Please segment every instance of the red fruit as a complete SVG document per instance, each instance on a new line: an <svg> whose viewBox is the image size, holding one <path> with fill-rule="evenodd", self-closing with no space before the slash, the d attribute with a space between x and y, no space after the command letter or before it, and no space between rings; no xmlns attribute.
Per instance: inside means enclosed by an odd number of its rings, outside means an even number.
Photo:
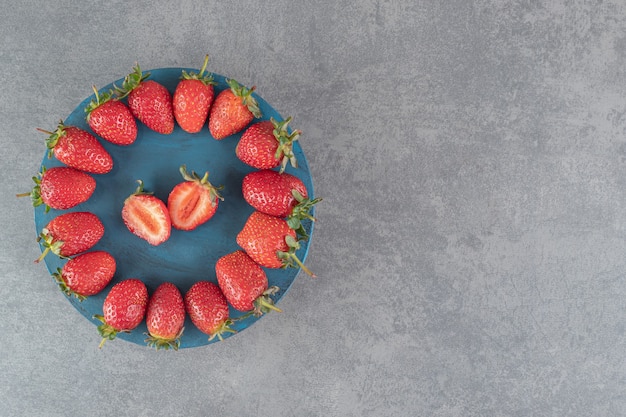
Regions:
<svg viewBox="0 0 626 417"><path fill-rule="evenodd" d="M204 73L208 62L208 54L199 73L183 71L181 79L177 86L173 96L173 110L175 119L179 126L185 131L189 133L196 133L200 131L205 124L214 96L214 82L212 76Z"/></svg>
<svg viewBox="0 0 626 417"><path fill-rule="evenodd" d="M256 100L252 95L255 87L249 89L240 85L236 80L226 80L231 88L224 90L218 94L211 108L209 118L209 128L210 132L215 139L220 140L226 137L239 132L245 128L255 117L259 119L262 115Z"/></svg>
<svg viewBox="0 0 626 417"><path fill-rule="evenodd" d="M306 188L300 179L292 175L285 173L281 174L272 170L262 170L251 172L245 176L242 182L242 190L244 199L253 207L258 211L274 216L283 218L289 216L298 202L295 196L299 194L302 199L306 199L308 195Z"/></svg>
<svg viewBox="0 0 626 417"><path fill-rule="evenodd" d="M43 228L38 240L45 249L42 254L35 262L41 261L50 251L61 257L66 258L86 251L94 246L102 237L104 233L104 227L99 219L95 214L88 212L71 212L60 215L52 220Z"/></svg>
<svg viewBox="0 0 626 417"><path fill-rule="evenodd" d="M34 207L44 204L46 213L50 208L61 210L69 209L88 200L94 192L96 185L94 178L86 173L70 167L55 167L48 169L44 166L38 177L32 177L36 185L30 193L17 194L17 197L30 196Z"/></svg>
<svg viewBox="0 0 626 417"><path fill-rule="evenodd" d="M114 340L119 332L129 332L140 324L145 316L148 299L148 293L145 284L139 279L132 278L120 282L114 285L105 299L103 305L103 315L95 315L94 318L99 320L102 324L97 327L102 340L99 346L101 348L107 340Z"/></svg>
<svg viewBox="0 0 626 417"><path fill-rule="evenodd" d="M185 317L185 307L182 296L178 288L173 283L165 282L160 285L153 294L148 303L146 315L146 321L149 337L146 341L150 347L154 347L158 350L162 348L167 349L171 348L178 350L180 343L180 338L183 332L183 328Z"/></svg>
<svg viewBox="0 0 626 417"><path fill-rule="evenodd" d="M244 163L258 169L269 169L281 166L280 172L283 172L289 161L293 167L297 167L297 161L293 151L293 142L297 140L302 132L298 130L288 133L287 125L291 120L291 116L284 121L278 122L274 119L258 122L250 126L242 135L236 149L236 156Z"/></svg>
<svg viewBox="0 0 626 417"><path fill-rule="evenodd" d="M104 148L95 136L84 130L73 126L66 126L60 121L56 131L52 132L39 129L38 130L50 135L46 140L46 144L49 150L48 157L54 155L58 160L66 165L77 169L83 171L96 174L104 174L110 172L113 166L113 161L110 155Z"/></svg>
<svg viewBox="0 0 626 417"><path fill-rule="evenodd" d="M143 182L139 180L139 185L135 192L125 199L122 211L122 218L124 223L131 232L151 244L157 246L164 242L169 238L171 231L171 222L168 210L164 203L152 194L143 191Z"/></svg>
<svg viewBox="0 0 626 417"><path fill-rule="evenodd" d="M236 240L239 246L244 249L251 258L260 265L269 268L299 267L309 275L315 278L315 276L309 269L304 266L295 253L300 247L296 237L296 233L285 220L277 217L254 211L247 220L243 228L237 236Z"/></svg>
<svg viewBox="0 0 626 417"><path fill-rule="evenodd" d="M94 85L95 99L91 101L85 110L87 114L86 119L91 129L98 135L104 139L114 144L123 146L133 144L137 137L137 127L135 119L130 110L125 104L114 97L112 91L99 94Z"/></svg>
<svg viewBox="0 0 626 417"><path fill-rule="evenodd" d="M185 165L180 167L180 171L185 181L176 185L172 190L168 198L168 208L173 228L174 227L181 230L192 230L212 218L218 207L218 200L224 200L218 192L222 187L214 187L208 180L208 172L201 178L194 172L190 175L187 173Z"/></svg>
<svg viewBox="0 0 626 417"><path fill-rule="evenodd" d="M223 340L223 333L237 333L230 327L233 322L229 317L229 312L226 299L220 288L216 284L206 281L198 281L189 289L185 296L185 306L190 318L195 326L202 332L209 335L209 341L216 337L220 340Z"/></svg>
<svg viewBox="0 0 626 417"><path fill-rule="evenodd" d="M116 269L116 262L112 255L104 251L94 251L81 254L69 260L62 268L58 268L53 276L62 291L68 296L74 296L82 302L86 297L99 293L106 287L114 276Z"/></svg>
<svg viewBox="0 0 626 417"><path fill-rule="evenodd" d="M151 80L145 80L149 77L150 73L143 74L139 65L134 66L134 72L129 74L124 80L121 88L115 87L121 98L128 96L128 105L132 114L150 129L162 134L172 134L174 127L174 116L172 104L172 97L167 88L155 81Z"/></svg>
<svg viewBox="0 0 626 417"><path fill-rule="evenodd" d="M281 312L281 310L276 307L269 296L279 291L278 287L272 287L268 289L268 282L266 274L260 266L243 251L238 250L229 254L222 256L216 263L215 268L218 284L227 300L236 310L247 312L253 312L257 317L272 310Z"/></svg>

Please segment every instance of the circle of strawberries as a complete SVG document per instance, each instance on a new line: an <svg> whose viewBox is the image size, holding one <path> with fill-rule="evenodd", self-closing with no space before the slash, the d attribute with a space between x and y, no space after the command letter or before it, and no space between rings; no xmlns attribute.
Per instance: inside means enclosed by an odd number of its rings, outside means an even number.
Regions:
<svg viewBox="0 0 626 417"><path fill-rule="evenodd" d="M302 132L288 128L291 119L254 121L262 116L252 88L246 88L233 79L226 80L229 87L215 95L213 76L206 71L208 54L199 73L183 71L173 94L136 65L119 86L100 94L94 85L95 98L86 106L86 120L94 135L75 126L66 126L61 120L54 131L39 130L47 134L48 156L58 159L65 167L45 169L34 178L35 188L17 197L30 196L33 206L44 205L45 209L69 209L87 201L95 190L95 181L91 175L106 174L113 168L113 159L100 143L102 139L119 146L131 145L137 138L137 120L155 132L171 135L176 124L187 133L197 133L206 125L216 141L243 131L235 152L238 159L256 169L244 177L241 188L244 199L254 210L235 239L241 249L223 256L215 264L217 283L198 281L184 294L171 282L163 282L150 296L143 281L132 277L113 284L103 303L102 313L93 317L99 321L100 347L121 332L130 332L145 320L148 329L146 344L157 349L179 349L186 315L210 341L236 332L232 326L236 321L280 310L271 297L281 289L269 285L264 268L298 268L315 277L296 255L301 243L309 238L302 224L303 220L315 221L310 211L321 199L310 199L306 187L300 179L283 171L289 165L298 167L292 146ZM166 202L144 189L140 179L136 191L124 200L121 217L128 230L151 245L160 245L170 237L172 228L184 231L192 230L210 220L218 209L222 187L209 183L209 172L199 175L182 165L180 169L181 180L171 191ZM102 237L105 228L95 214L87 212L69 212L55 217L43 229L38 239L44 250L37 263L51 252L69 261L53 274L54 280L65 294L81 301L104 290L115 274L116 262L106 251L89 251ZM235 318L229 317L229 306L245 314Z"/></svg>

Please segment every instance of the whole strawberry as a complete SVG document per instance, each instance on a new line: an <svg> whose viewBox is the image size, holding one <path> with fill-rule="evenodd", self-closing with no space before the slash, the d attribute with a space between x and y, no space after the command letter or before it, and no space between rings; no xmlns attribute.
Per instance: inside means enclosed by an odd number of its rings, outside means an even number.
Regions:
<svg viewBox="0 0 626 417"><path fill-rule="evenodd" d="M146 311L148 300L148 293L145 284L139 279L131 278L120 282L114 285L106 297L103 304L103 315L94 315L95 319L99 320L102 324L98 326L98 331L102 339L99 347L101 348L107 340L114 340L119 332L129 332L138 326L144 318Z"/></svg>
<svg viewBox="0 0 626 417"><path fill-rule="evenodd" d="M132 114L150 129L162 134L172 134L175 122L172 104L172 96L165 86L153 80L147 80L150 73L143 74L138 64L133 69L134 71L127 76L124 80L121 88L115 88L121 98L127 97L128 105Z"/></svg>
<svg viewBox="0 0 626 417"><path fill-rule="evenodd" d="M159 285L150 298L148 303L146 315L146 322L149 335L146 341L149 346L154 347L158 350L163 349L167 350L171 348L177 351L180 346L180 337L182 336L185 317L185 307L182 295L177 287L168 281Z"/></svg>
<svg viewBox="0 0 626 417"><path fill-rule="evenodd" d="M143 182L139 180L139 185L135 192L125 199L122 211L122 218L124 223L130 232L143 239L152 245L157 246L169 239L171 232L171 222L168 210L164 203L159 199L150 193L144 192L143 187Z"/></svg>
<svg viewBox="0 0 626 417"><path fill-rule="evenodd" d="M297 161L293 151L293 142L299 139L301 132L297 129L290 134L287 127L292 118L290 117L285 120L278 122L273 118L253 124L243 133L236 147L236 156L243 162L248 165L258 169L268 169L280 166L281 173L285 170L287 163L291 163L292 167L297 167Z"/></svg>
<svg viewBox="0 0 626 417"><path fill-rule="evenodd" d="M216 337L220 340L223 340L223 333L233 333L237 332L230 327L233 322L229 317L229 312L226 299L220 288L216 284L206 281L198 281L189 289L185 295L185 305L187 313L195 326L202 332L209 335L209 341Z"/></svg>
<svg viewBox="0 0 626 417"><path fill-rule="evenodd" d="M44 248L42 255L34 262L40 262L50 252L59 256L65 258L87 251L95 245L102 237L104 233L104 226L95 214L88 212L70 212L58 216L51 220L42 230L38 238L38 240Z"/></svg>
<svg viewBox="0 0 626 417"><path fill-rule="evenodd" d="M284 218L295 214L294 211L310 210L312 205L322 200L320 199L310 200L304 183L296 176L286 173L281 173L271 170L259 170L248 173L244 178L242 182L242 190L243 196L247 203L254 207L257 211L274 216ZM306 203L307 207L303 207ZM295 206L299 206L297 210Z"/></svg>
<svg viewBox="0 0 626 417"><path fill-rule="evenodd" d="M48 169L44 166L37 177L33 177L35 185L30 193L17 194L18 197L30 196L34 207L44 205L46 214L50 208L61 210L72 208L88 200L94 192L96 185L94 178L86 173L70 167L55 167Z"/></svg>
<svg viewBox="0 0 626 417"><path fill-rule="evenodd" d="M185 164L180 167L180 171L185 181L178 184L171 191L168 198L168 209L173 227L182 230L192 230L211 219L217 210L219 199L223 200L218 191L223 187L215 187L208 180L208 172L201 178L193 171L191 175L187 173Z"/></svg>
<svg viewBox="0 0 626 417"><path fill-rule="evenodd" d="M269 268L299 267L309 275L315 278L315 276L300 260L295 253L300 247L295 230L290 227L286 220L256 211L254 211L249 217L236 238L238 245L256 262L260 265Z"/></svg>
<svg viewBox="0 0 626 417"><path fill-rule="evenodd" d="M173 110L175 119L181 129L189 133L196 133L200 131L205 124L214 96L214 82L211 74L205 74L205 70L208 63L208 54L199 73L192 72L188 73L183 70L182 75L173 95Z"/></svg>
<svg viewBox="0 0 626 417"><path fill-rule="evenodd" d="M236 81L230 78L227 82L230 88L220 92L215 99L210 111L208 128L215 139L220 140L226 137L239 132L245 128L255 117L259 119L262 115L256 100L252 95L255 87L249 89L241 85Z"/></svg>
<svg viewBox="0 0 626 417"><path fill-rule="evenodd" d="M67 296L75 296L78 300L83 301L86 297L97 294L103 290L109 283L115 274L116 268L116 262L112 255L104 251L94 251L81 254L69 260L62 268L58 268L56 272L52 274L60 288Z"/></svg>
<svg viewBox="0 0 626 417"><path fill-rule="evenodd" d="M235 309L245 312L252 312L253 315L259 316L272 310L280 312L281 310L275 306L270 296L279 291L278 287L272 287L268 288L268 282L266 274L260 266L243 251L238 250L221 257L216 263L215 268L218 284L227 300Z"/></svg>
<svg viewBox="0 0 626 417"><path fill-rule="evenodd" d="M114 144L125 146L134 143L137 137L137 127L135 119L130 110L125 104L114 97L114 92L110 91L100 94L94 86L95 97L85 109L86 114L86 119L91 129L98 135L104 139Z"/></svg>
<svg viewBox="0 0 626 417"><path fill-rule="evenodd" d="M96 174L104 174L110 172L113 167L113 161L110 154L103 147L96 137L86 131L74 126L65 126L61 120L56 130L53 132L37 129L49 135L46 140L46 144L49 150L48 157L55 156L58 160L66 165L77 169L83 171Z"/></svg>

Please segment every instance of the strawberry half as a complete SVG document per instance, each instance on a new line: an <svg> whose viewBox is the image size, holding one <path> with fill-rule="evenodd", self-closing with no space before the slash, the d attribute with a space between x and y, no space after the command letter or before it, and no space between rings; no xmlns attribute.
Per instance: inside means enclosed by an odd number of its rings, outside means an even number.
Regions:
<svg viewBox="0 0 626 417"><path fill-rule="evenodd" d="M56 272L52 274L60 288L67 296L74 296L81 302L89 296L97 294L103 290L109 283L115 274L116 268L116 262L112 255L104 251L94 251L81 254L69 260L62 268L58 268Z"/></svg>
<svg viewBox="0 0 626 417"><path fill-rule="evenodd" d="M172 97L166 87L155 81L146 79L150 76L150 72L142 73L138 63L133 69L134 71L125 77L121 88L115 87L121 98L127 97L128 105L132 114L150 129L162 134L172 134L175 124L172 103Z"/></svg>
<svg viewBox="0 0 626 417"><path fill-rule="evenodd" d="M242 135L236 147L236 156L243 162L248 165L258 169L268 169L280 166L281 174L285 169L289 162L293 167L297 167L297 161L293 151L293 142L299 139L301 131L296 130L291 133L288 130L288 125L292 118L291 117L279 122L272 118L269 120L258 122L250 126Z"/></svg>
<svg viewBox="0 0 626 417"><path fill-rule="evenodd" d="M18 197L30 196L33 206L45 205L46 214L50 208L61 210L65 210L76 206L88 200L94 192L96 185L94 178L86 173L70 167L55 167L48 169L44 165L38 176L32 178L36 185L35 185L30 193L17 194Z"/></svg>
<svg viewBox="0 0 626 417"><path fill-rule="evenodd" d="M315 278L315 276L300 260L295 253L300 247L295 230L290 227L286 220L256 211L254 211L249 217L236 238L238 245L258 264L267 268L272 268L299 267L309 275Z"/></svg>
<svg viewBox="0 0 626 417"><path fill-rule="evenodd" d="M255 87L249 89L241 85L236 81L231 79L226 81L231 88L222 91L217 96L210 110L209 121L208 125L210 132L215 139L220 140L226 137L239 132L245 128L253 119L262 117L257 101L252 95Z"/></svg>
<svg viewBox="0 0 626 417"><path fill-rule="evenodd" d="M94 85L93 90L96 96L85 109L86 114L86 119L91 129L98 135L104 139L114 144L125 146L134 143L137 137L137 127L135 119L130 110L125 104L114 97L114 92L111 91L100 94Z"/></svg>
<svg viewBox="0 0 626 417"><path fill-rule="evenodd" d="M145 285L140 279L130 278L114 285L106 297L103 304L103 315L94 315L95 319L99 320L102 324L98 326L98 331L102 339L99 346L101 348L107 340L114 340L119 332L129 332L138 326L142 321L145 315L148 301L148 293Z"/></svg>
<svg viewBox="0 0 626 417"><path fill-rule="evenodd" d="M143 181L138 180L139 185L135 192L125 199L122 211L122 218L124 223L131 232L137 236L145 240L152 245L157 246L164 242L170 237L171 229L171 222L168 210L164 203L159 199L150 193L144 192L143 187Z"/></svg>
<svg viewBox="0 0 626 417"><path fill-rule="evenodd" d="M46 144L49 150L48 155L49 159L53 155L61 162L68 166L87 172L97 174L104 174L110 172L113 167L113 161L110 154L107 152L97 138L88 132L77 127L71 126L65 126L61 120L56 130L51 132L40 129L38 130L49 135L46 140Z"/></svg>
<svg viewBox="0 0 626 417"><path fill-rule="evenodd" d="M216 263L215 268L218 283L227 301L237 310L246 312L250 312L256 316L259 316L272 310L280 312L281 310L275 306L273 301L269 296L275 294L280 288L274 286L268 289L268 281L265 273L261 267L243 251L237 250L218 259Z"/></svg>
<svg viewBox="0 0 626 417"><path fill-rule="evenodd" d="M200 131L205 124L214 96L214 82L211 74L205 74L205 70L208 63L208 55L206 55L203 65L199 73L192 72L188 73L183 70L182 75L173 95L173 110L175 119L181 129L189 133L196 133Z"/></svg>
<svg viewBox="0 0 626 417"><path fill-rule="evenodd" d="M44 249L41 255L35 262L40 262L50 252L51 252L63 258L66 258L86 251L93 247L102 237L104 233L104 226L95 214L88 212L70 212L58 216L51 220L42 230L37 240L41 243Z"/></svg>
<svg viewBox="0 0 626 417"><path fill-rule="evenodd" d="M215 213L218 207L218 201L224 198L218 193L223 187L215 187L208 180L208 171L201 179L193 170L191 175L187 173L185 165L181 165L180 171L185 181L176 185L169 194L168 201L168 208L173 228L174 227L181 230L192 230L211 219Z"/></svg>
<svg viewBox="0 0 626 417"><path fill-rule="evenodd" d="M234 323L229 317L229 312L226 298L219 287L214 283L206 281L198 281L188 290L185 296L185 306L190 318L195 326L202 332L209 335L209 341L213 340L217 336L219 340L223 340L223 333L237 333L230 326Z"/></svg>
<svg viewBox="0 0 626 417"><path fill-rule="evenodd" d="M166 282L159 285L151 297L148 303L146 315L146 321L149 337L145 340L149 346L156 348L156 350L163 349L167 350L171 348L177 351L180 346L180 337L182 336L185 317L185 307L182 295L177 287L173 283Z"/></svg>

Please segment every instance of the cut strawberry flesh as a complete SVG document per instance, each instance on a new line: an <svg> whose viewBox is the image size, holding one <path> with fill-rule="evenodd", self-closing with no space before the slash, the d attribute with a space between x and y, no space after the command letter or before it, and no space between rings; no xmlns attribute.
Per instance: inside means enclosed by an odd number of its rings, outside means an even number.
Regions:
<svg viewBox="0 0 626 417"><path fill-rule="evenodd" d="M154 196L146 195L135 195L127 198L122 212L122 216L125 224L132 233L154 245L159 245L169 238L171 231L171 224L169 214L164 204Z"/></svg>
<svg viewBox="0 0 626 417"><path fill-rule="evenodd" d="M217 199L214 205L211 201L210 192L204 187L192 182L185 182L176 186L170 195L168 201L168 208L170 213L172 224L175 228L182 230L191 230L210 219L217 209Z"/></svg>

